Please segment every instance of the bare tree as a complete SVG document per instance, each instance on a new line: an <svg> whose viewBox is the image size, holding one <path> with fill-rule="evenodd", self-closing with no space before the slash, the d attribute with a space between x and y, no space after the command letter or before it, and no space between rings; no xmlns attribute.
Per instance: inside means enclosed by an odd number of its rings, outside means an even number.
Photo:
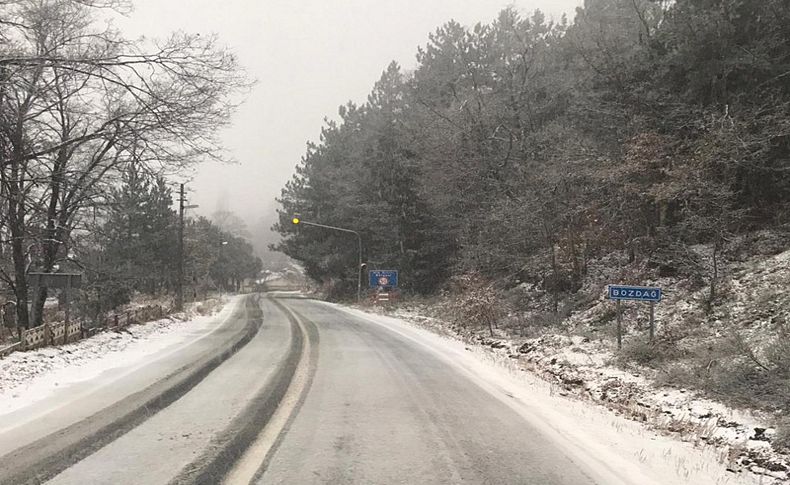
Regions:
<svg viewBox="0 0 790 485"><path fill-rule="evenodd" d="M28 326L27 304L29 299L26 276L32 262L37 270L49 272L68 252L66 247L79 212L102 199L108 185L132 161L150 171L169 175L203 159L226 160L216 135L237 104L236 96L249 85L233 54L219 47L216 38L177 33L160 42L131 42L110 28L98 28L94 11L96 7L122 8L126 3L61 0L41 0L34 2L8 2L2 5L13 20L3 25L4 52L0 53L0 172L6 203L3 219L9 230L13 266L0 274L16 295L19 325ZM43 288L35 302L38 325L47 290ZM30 256L35 248L37 257Z"/></svg>

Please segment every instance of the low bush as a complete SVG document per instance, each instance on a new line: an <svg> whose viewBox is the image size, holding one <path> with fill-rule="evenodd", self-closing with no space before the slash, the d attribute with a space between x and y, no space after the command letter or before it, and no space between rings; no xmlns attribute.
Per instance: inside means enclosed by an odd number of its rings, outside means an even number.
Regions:
<svg viewBox="0 0 790 485"><path fill-rule="evenodd" d="M658 338L651 342L643 339L629 341L625 343L618 357L621 365L626 366L630 363L635 363L641 365L655 368L664 362L680 357L680 353L674 341L662 338Z"/></svg>
<svg viewBox="0 0 790 485"><path fill-rule="evenodd" d="M772 443L774 449L781 452L790 452L790 418L785 418L777 424L777 431Z"/></svg>
<svg viewBox="0 0 790 485"><path fill-rule="evenodd" d="M681 359L667 364L660 369L659 384L699 389L712 397L736 406L744 406L776 412L790 413L790 345L786 339L775 339L767 343L759 352L736 333L735 335L727 339L704 343L691 351ZM653 349L640 351L638 348L622 355L632 361L648 365L660 362Z"/></svg>
<svg viewBox="0 0 790 485"><path fill-rule="evenodd" d="M507 315L506 305L496 292L493 284L476 274L468 274L456 278L453 283L459 291L450 314L452 322L462 327L486 327L492 336L499 321Z"/></svg>

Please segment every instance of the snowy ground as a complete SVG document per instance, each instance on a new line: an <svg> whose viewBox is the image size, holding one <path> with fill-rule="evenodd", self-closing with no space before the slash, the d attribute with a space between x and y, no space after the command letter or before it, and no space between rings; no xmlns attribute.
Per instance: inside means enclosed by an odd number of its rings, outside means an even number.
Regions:
<svg viewBox="0 0 790 485"><path fill-rule="evenodd" d="M562 387L513 366L512 359L490 351L489 347L471 344L428 330L432 325L422 325L414 315L396 318L353 309L344 309L351 313L388 328L424 346L464 372L475 382L508 405L545 434L554 437L556 441L568 454L591 468L602 481L607 484L628 483L671 485L775 484L781 481L748 473L737 473L728 469L728 456L719 447L682 441L656 432L633 420L575 398L562 392Z"/></svg>
<svg viewBox="0 0 790 485"><path fill-rule="evenodd" d="M614 305L604 297L605 282L619 281L617 255L590 262L590 276L580 294L592 297L576 307L566 319L546 325L539 321L541 310L509 315L514 325L506 329L495 329L495 339L489 336L488 329L476 322L458 323L457 298L452 295L427 301L407 301L387 309L365 307L366 310L393 315L436 333L464 342L468 347L516 374L536 375L551 386L557 394L602 406L645 427L699 447L715 449L734 477L756 476L764 483L790 483L790 456L771 447L777 432L772 427L782 419L781 415L732 407L704 397L682 378L668 381L673 387L656 384L677 368L697 369L707 348L724 344L738 335L752 348L757 360L765 359L763 349L775 342L790 320L790 254L785 241L773 242L767 250L722 267L716 302L710 311L704 311L709 288L696 286L681 278L663 278L641 282L665 288L665 298L656 308L659 335L680 337L672 345L683 350L679 356L657 366L640 366L631 362L624 368L614 347ZM624 306L625 347L646 341L648 311L645 305L630 303ZM541 289L524 284L518 288L518 297L539 300L548 298ZM726 360L740 357L732 354L716 354L713 359ZM520 337L519 322L526 322L528 337ZM699 247L697 251L704 256L711 248Z"/></svg>
<svg viewBox="0 0 790 485"><path fill-rule="evenodd" d="M212 323L230 310L234 306L226 303L232 300L226 296L221 305L218 299L190 304L186 311L161 320L130 326L117 331L106 331L75 343L23 352L15 352L0 361L0 417L46 398L58 389L80 382L89 380L109 370L123 368L127 369L144 362L147 357L168 347L179 348L204 335L215 327ZM222 313L218 318L216 313L222 309Z"/></svg>
<svg viewBox="0 0 790 485"><path fill-rule="evenodd" d="M660 440L669 452L659 460L674 463L678 476L685 477L688 483L703 483L702 477L716 470L726 470L726 474L714 473L719 478L709 483L743 483L790 484L790 458L771 449L770 439L774 431L759 414L736 410L697 395L690 390L656 387L648 377L637 372L626 372L611 364L614 356L607 346L580 336L548 335L531 339L490 338L480 334L459 335L451 324L440 319L426 316L431 310L422 306L405 305L388 309L365 307L366 311L391 315L414 326L462 343L467 351L503 374L516 377L532 391L536 390L535 375L545 384L551 394L577 403L560 405L584 413L583 407L592 402L608 409L602 411L610 414L611 426L620 427L625 419L637 426L628 428L637 435L629 445L639 453L648 453L638 448L640 442ZM687 445L677 449L667 444L667 440ZM390 326L397 320L387 319Z"/></svg>

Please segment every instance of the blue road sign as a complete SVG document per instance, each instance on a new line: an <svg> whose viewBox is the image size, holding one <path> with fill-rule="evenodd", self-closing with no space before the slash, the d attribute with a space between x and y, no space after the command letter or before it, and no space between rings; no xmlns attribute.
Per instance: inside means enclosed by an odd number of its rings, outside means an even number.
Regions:
<svg viewBox="0 0 790 485"><path fill-rule="evenodd" d="M661 288L655 287L625 286L615 285L608 285L608 298L614 300L629 300L653 302L660 302L662 297L662 292Z"/></svg>
<svg viewBox="0 0 790 485"><path fill-rule="evenodd" d="M394 288L398 287L398 270L371 270L369 273L369 284L370 288L376 288L381 287Z"/></svg>

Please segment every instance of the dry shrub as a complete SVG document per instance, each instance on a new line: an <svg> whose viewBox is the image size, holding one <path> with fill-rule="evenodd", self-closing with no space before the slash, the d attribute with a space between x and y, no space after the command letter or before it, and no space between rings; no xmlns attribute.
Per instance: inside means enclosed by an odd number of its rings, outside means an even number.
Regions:
<svg viewBox="0 0 790 485"><path fill-rule="evenodd" d="M452 282L456 293L455 303L451 310L451 318L455 324L464 327L472 326L477 327L487 327L493 337L494 327L507 314L506 305L496 292L493 283L475 273L455 277Z"/></svg>
<svg viewBox="0 0 790 485"><path fill-rule="evenodd" d="M666 327L650 342L642 336L626 341L618 357L620 364L626 366L631 363L657 368L662 364L680 359L686 355L681 346L681 342L692 334L695 330L689 325L685 324L681 326Z"/></svg>
<svg viewBox="0 0 790 485"><path fill-rule="evenodd" d="M634 340L626 342L619 354L619 359L622 366L631 363L652 367L656 367L662 363L679 357L681 353L676 344L673 340L664 338L657 338L652 342L641 340Z"/></svg>
<svg viewBox="0 0 790 485"><path fill-rule="evenodd" d="M536 312L531 320L532 325L539 328L549 328L556 327L562 324L563 320L563 316L561 314L552 312Z"/></svg>
<svg viewBox="0 0 790 485"><path fill-rule="evenodd" d="M659 383L684 387L695 387L724 402L739 406L744 406L771 411L790 412L790 345L785 338L777 338L770 341L758 351L755 345L748 342L736 333L730 339L705 343L694 349L688 357L664 369Z"/></svg>
<svg viewBox="0 0 790 485"><path fill-rule="evenodd" d="M775 437L772 441L772 445L775 450L782 452L790 453L790 418L785 418L778 423Z"/></svg>
<svg viewBox="0 0 790 485"><path fill-rule="evenodd" d="M768 366L772 367L775 373L784 378L790 381L790 326L783 320L777 326L776 333L776 337L772 339L770 344L766 348L764 352L765 358Z"/></svg>
<svg viewBox="0 0 790 485"><path fill-rule="evenodd" d="M195 310L199 315L204 316L212 314L222 305L221 301L217 299L210 299L200 302L195 308Z"/></svg>

